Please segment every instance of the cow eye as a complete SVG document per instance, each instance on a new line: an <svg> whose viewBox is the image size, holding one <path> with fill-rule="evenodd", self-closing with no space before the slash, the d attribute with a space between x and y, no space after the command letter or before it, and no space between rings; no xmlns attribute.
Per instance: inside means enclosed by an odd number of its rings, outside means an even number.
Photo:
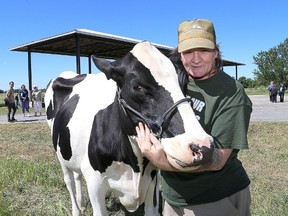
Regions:
<svg viewBox="0 0 288 216"><path fill-rule="evenodd" d="M134 93L139 97L142 96L148 97L148 98L152 97L149 93L149 88L147 88L144 86L138 83L134 85L133 86Z"/></svg>
<svg viewBox="0 0 288 216"><path fill-rule="evenodd" d="M135 91L143 91L144 88L140 85L137 85L133 87Z"/></svg>

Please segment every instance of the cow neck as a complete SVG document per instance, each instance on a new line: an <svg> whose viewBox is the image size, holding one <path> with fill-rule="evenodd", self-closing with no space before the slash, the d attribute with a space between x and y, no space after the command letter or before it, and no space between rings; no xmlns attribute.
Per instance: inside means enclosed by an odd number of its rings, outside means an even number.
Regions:
<svg viewBox="0 0 288 216"><path fill-rule="evenodd" d="M117 98L120 106L123 111L128 118L129 116L126 110L128 110L143 121L143 123L147 125L150 130L158 140L162 138L163 129L162 126L173 113L173 112L178 106L180 104L184 102L188 102L192 103L192 101L190 97L185 98L181 99L175 103L166 111L160 116L157 116L156 120L154 120L147 118L127 104L125 100L121 97L121 90L118 86L117 89Z"/></svg>

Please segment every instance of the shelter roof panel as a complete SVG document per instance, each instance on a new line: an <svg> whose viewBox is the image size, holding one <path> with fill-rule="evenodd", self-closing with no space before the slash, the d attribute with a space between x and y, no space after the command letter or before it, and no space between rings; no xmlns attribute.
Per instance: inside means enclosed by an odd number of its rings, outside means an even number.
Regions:
<svg viewBox="0 0 288 216"><path fill-rule="evenodd" d="M32 52L37 53L55 54L64 55L77 56L76 61L76 69L77 73L81 73L80 61L80 57L89 57L94 53L97 57L109 59L117 59L122 57L132 49L140 40L103 33L84 29L75 29L75 30L68 32L49 37L28 43L10 49L8 50L13 51L28 52L29 57ZM165 55L168 56L173 49L173 47L152 43L156 47ZM32 79L31 62L31 58L28 57L28 67L29 90L32 90ZM223 60L223 66L236 66L236 80L237 78L237 66L240 65L245 65L245 64L233 61L227 60ZM91 69L89 69L89 73L91 73Z"/></svg>
<svg viewBox="0 0 288 216"><path fill-rule="evenodd" d="M225 59L223 59L223 66L243 66L246 64L238 62Z"/></svg>
<svg viewBox="0 0 288 216"><path fill-rule="evenodd" d="M49 37L39 40L24 44L10 49L10 51L16 51L41 53L54 54L75 56L77 53L77 38L78 36L81 57L88 57L94 54L98 57L103 58L111 59L115 59L119 58L123 56L133 48L136 43L140 42L140 40L124 37L114 35L85 29L75 29L75 30L61 34ZM163 54L168 55L174 47L171 47L153 43ZM245 65L245 64L229 60L223 59L223 66L232 66Z"/></svg>
<svg viewBox="0 0 288 216"><path fill-rule="evenodd" d="M77 29L70 32L65 33L50 37L40 40L21 45L10 49L10 51L17 51L28 52L30 49L30 52L55 54L76 56L77 46L76 42L78 37L79 41L80 51L80 56L84 56L88 57L92 54L95 54L99 57L111 59L115 59L119 58L123 56L133 48L140 40L133 39L94 31L83 29ZM167 54L174 48L153 43L159 50L165 54Z"/></svg>

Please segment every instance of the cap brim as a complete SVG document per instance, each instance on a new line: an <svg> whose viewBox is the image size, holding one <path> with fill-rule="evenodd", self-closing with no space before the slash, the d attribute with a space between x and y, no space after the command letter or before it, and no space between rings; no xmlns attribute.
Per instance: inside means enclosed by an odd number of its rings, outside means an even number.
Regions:
<svg viewBox="0 0 288 216"><path fill-rule="evenodd" d="M191 38L184 40L179 43L178 46L178 51L179 53L192 49L197 48L201 48L214 49L215 47L215 43L210 40L203 38Z"/></svg>

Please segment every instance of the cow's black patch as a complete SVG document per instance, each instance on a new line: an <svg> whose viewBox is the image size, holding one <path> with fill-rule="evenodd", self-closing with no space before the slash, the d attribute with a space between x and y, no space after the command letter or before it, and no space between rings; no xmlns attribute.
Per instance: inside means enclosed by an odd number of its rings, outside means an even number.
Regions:
<svg viewBox="0 0 288 216"><path fill-rule="evenodd" d="M47 105L46 112L47 120L50 120L55 117L54 115L53 106L52 108L52 103L50 100L49 105Z"/></svg>
<svg viewBox="0 0 288 216"><path fill-rule="evenodd" d="M158 194L156 193L160 193L159 192L155 186L153 193L153 206L156 207L158 202L157 197ZM151 173L151 178L154 179L157 174L157 171L155 170L154 169ZM157 183L158 179L156 177L156 181L155 185L159 184Z"/></svg>
<svg viewBox="0 0 288 216"><path fill-rule="evenodd" d="M67 126L69 122L72 117L75 110L79 101L79 95L74 95L62 105L56 114L54 122L53 131L53 136L52 138L55 151L57 150L57 143L59 143L60 150L62 155L64 159L68 160L72 157L72 152L70 142L70 132L68 127Z"/></svg>
<svg viewBox="0 0 288 216"><path fill-rule="evenodd" d="M70 140L70 131L68 127L65 127L61 132L59 135L59 143L60 151L62 156L65 160L69 160L71 158L72 154L72 152Z"/></svg>
<svg viewBox="0 0 288 216"><path fill-rule="evenodd" d="M149 164L149 160L145 157L143 159L143 167L142 176L145 175L145 170L148 164Z"/></svg>
<svg viewBox="0 0 288 216"><path fill-rule="evenodd" d="M54 108L53 108L50 100L49 106L48 104L46 113L47 115L47 120L54 118L59 109L65 102L69 97L72 91L74 86L82 81L86 78L87 74L81 74L83 75L79 75L70 79L66 79L62 77L59 77L53 81L52 85L53 93L53 104Z"/></svg>
<svg viewBox="0 0 288 216"><path fill-rule="evenodd" d="M130 142L127 135L122 129L123 122L120 122L119 120L117 103L113 103L104 110L99 111L96 115L93 122L88 148L88 154L90 163L94 170L97 170L102 173L111 165L113 161L123 162L126 164L131 166L134 172L140 172L140 169L137 164L137 159L134 153Z"/></svg>

